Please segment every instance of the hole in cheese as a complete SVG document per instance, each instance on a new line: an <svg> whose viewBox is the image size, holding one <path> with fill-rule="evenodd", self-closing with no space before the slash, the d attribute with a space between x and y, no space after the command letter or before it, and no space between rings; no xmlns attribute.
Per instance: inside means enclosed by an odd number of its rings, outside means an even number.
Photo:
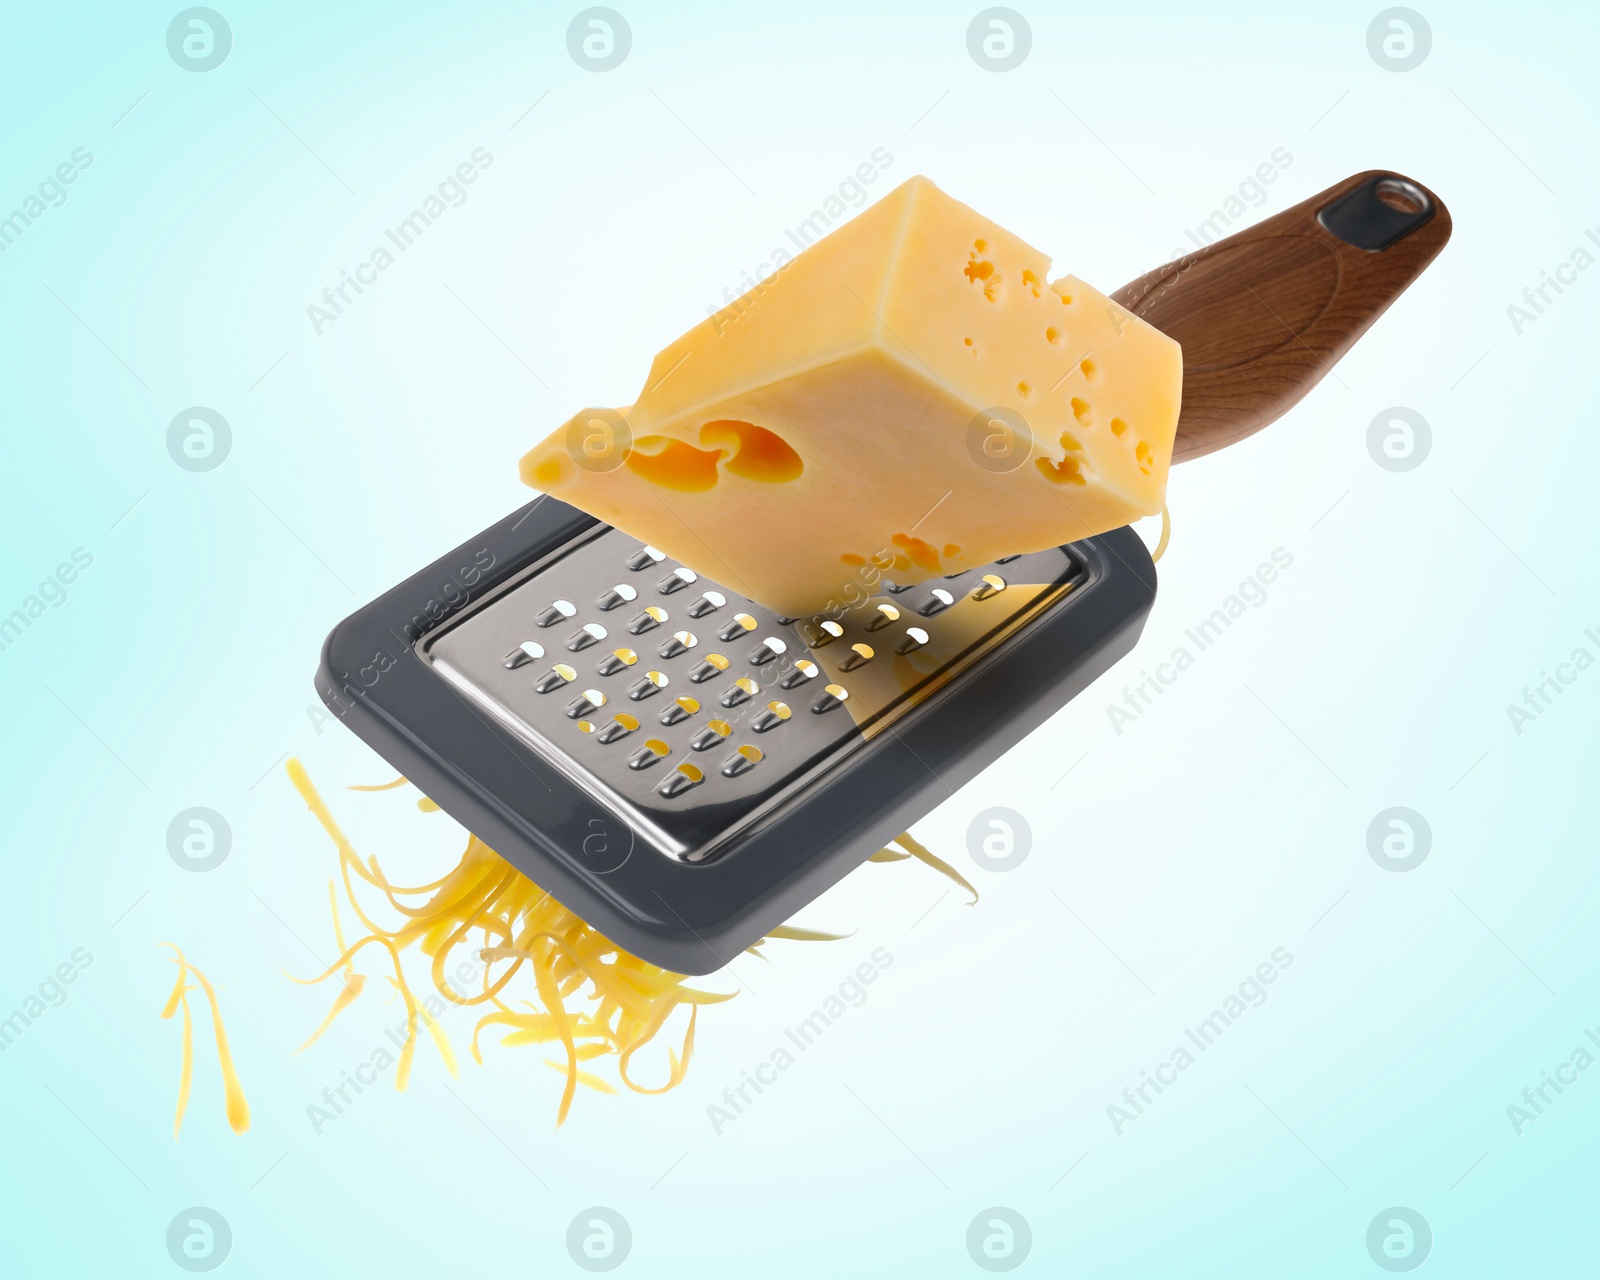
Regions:
<svg viewBox="0 0 1600 1280"><path fill-rule="evenodd" d="M793 481L804 472L804 462L796 451L777 433L746 420L720 419L705 423L700 430L701 444L712 447L701 449L686 442L661 436L645 436L636 442L625 463L635 474L660 487L681 492L704 492L716 487L722 471L759 482L778 484Z"/></svg>
<svg viewBox="0 0 1600 1280"><path fill-rule="evenodd" d="M703 451L685 442L658 436L649 436L636 441L626 458L627 468L651 483L663 488L681 492L702 492L714 488L718 479L718 462L722 456L720 451Z"/></svg>
<svg viewBox="0 0 1600 1280"><path fill-rule="evenodd" d="M925 541L912 535L897 533L890 538L893 544L903 549L909 562L931 572L936 571L940 566L939 556L935 548Z"/></svg>
<svg viewBox="0 0 1600 1280"><path fill-rule="evenodd" d="M1069 454L1056 464L1045 458L1037 458L1037 465L1046 478L1056 483L1069 483L1082 486L1087 483L1086 478L1082 472L1079 460Z"/></svg>
<svg viewBox="0 0 1600 1280"><path fill-rule="evenodd" d="M730 455L721 466L728 473L766 483L785 483L798 478L804 470L804 464L798 453L779 435L767 428L743 420L721 419L706 423L700 430L701 445L729 447Z"/></svg>

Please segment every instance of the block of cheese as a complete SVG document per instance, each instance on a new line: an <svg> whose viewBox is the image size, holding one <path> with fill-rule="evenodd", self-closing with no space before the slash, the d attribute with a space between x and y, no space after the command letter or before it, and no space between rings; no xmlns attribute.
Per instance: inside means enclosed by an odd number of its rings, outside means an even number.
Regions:
<svg viewBox="0 0 1600 1280"><path fill-rule="evenodd" d="M910 179L660 352L632 408L583 410L522 458L523 481L566 500L783 614L797 618L861 600L880 574L904 585L1099 533L1161 510L1180 402L1182 358L1178 344L1071 275L1050 282L1046 256L920 177Z"/></svg>

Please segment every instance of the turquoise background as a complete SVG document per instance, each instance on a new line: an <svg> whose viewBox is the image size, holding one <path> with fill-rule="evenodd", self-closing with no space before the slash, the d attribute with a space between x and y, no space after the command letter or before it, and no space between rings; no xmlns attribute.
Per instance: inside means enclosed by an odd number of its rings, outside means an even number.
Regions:
<svg viewBox="0 0 1600 1280"><path fill-rule="evenodd" d="M1596 657L1594 354L1600 271L1591 267L1518 333L1506 310L1600 225L1596 12L1573 5L1428 5L1432 53L1409 73L1381 69L1365 45L1377 6L1020 5L1033 30L1030 57L1005 74L975 66L964 39L977 4L617 4L634 44L615 71L587 72L566 53L573 6L220 3L234 44L214 71L185 71L165 49L175 5L9 6L0 55L0 217L82 147L93 160L0 257L0 618L81 548L93 561L0 657L0 755L9 872L0 940L0 1018L81 947L93 960L0 1057L0 1271L15 1276L175 1275L166 1228L187 1205L216 1209L234 1234L224 1275L579 1274L564 1244L574 1214L604 1204L631 1224L630 1273L654 1276L973 1275L966 1226L990 1205L1021 1213L1033 1235L1024 1275L1215 1277L1376 1275L1367 1224L1398 1204L1431 1224L1430 1276L1549 1276L1590 1268L1600 1071L1588 1070L1519 1135L1506 1112L1598 1024L1593 786L1598 675L1589 669L1519 734L1505 710L1581 645ZM978 906L919 866L865 866L801 918L855 933L832 945L778 944L717 979L747 990L704 1016L687 1084L663 1098L584 1096L557 1132L558 1078L531 1052L488 1049L454 1081L424 1044L408 1093L376 1086L318 1135L305 1109L380 1044L397 1011L367 996L312 1050L292 1056L332 994L290 985L333 953L325 900L333 852L282 776L286 753L303 758L359 845L399 875L453 858L462 833L403 794L346 794L392 772L342 727L317 719L311 677L322 638L337 619L525 500L517 456L581 405L631 403L654 350L698 320L879 146L893 158L872 194L921 171L1107 291L1167 258L1278 147L1292 158L1247 217L1271 214L1360 169L1392 166L1433 186L1453 209L1455 239L1427 275L1292 414L1258 438L1173 473L1173 541L1144 641L1116 670L915 829L979 884ZM171 981L170 938L215 979L255 1119L247 1136L229 1133L201 1014L194 1097L180 1144L171 1139L179 1028L156 1017ZM893 958L868 995L720 1134L706 1111L879 946ZM1120 1135L1106 1111L1278 947L1293 959L1254 1007ZM1265 595L1120 734L1106 710L1279 547L1294 559ZM426 234L319 335L306 311L478 147L493 160ZM1026 816L1034 847L1017 871L983 872L964 851L973 815L999 804ZM214 872L188 872L167 856L168 822L196 804L225 815L233 848ZM1409 873L1376 866L1365 836L1374 814L1399 804L1425 816L1432 851ZM167 452L168 423L195 404L223 415L233 444L216 470L187 472ZM1367 427L1392 405L1427 419L1432 451L1404 474L1375 465Z"/></svg>

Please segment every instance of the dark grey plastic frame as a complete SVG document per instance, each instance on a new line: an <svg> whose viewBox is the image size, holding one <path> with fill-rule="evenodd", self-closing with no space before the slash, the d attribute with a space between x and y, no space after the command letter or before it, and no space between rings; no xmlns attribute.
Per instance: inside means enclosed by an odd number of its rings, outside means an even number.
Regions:
<svg viewBox="0 0 1600 1280"><path fill-rule="evenodd" d="M1017 744L1133 647L1154 600L1157 574L1142 540L1127 527L1074 545L1087 567L1087 581L991 654L746 831L723 855L703 865L683 862L635 845L633 830L473 706L417 655L416 641L504 582L564 546L597 520L550 497L538 498L338 623L325 643L316 685L323 700L352 730L445 810L535 882L624 948L666 969L694 975L712 972L803 907Z"/></svg>

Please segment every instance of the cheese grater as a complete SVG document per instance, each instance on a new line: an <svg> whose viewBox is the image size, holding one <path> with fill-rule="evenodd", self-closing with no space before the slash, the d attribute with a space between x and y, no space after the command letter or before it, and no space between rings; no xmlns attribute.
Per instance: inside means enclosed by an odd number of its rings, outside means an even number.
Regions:
<svg viewBox="0 0 1600 1280"><path fill-rule="evenodd" d="M682 974L710 973L799 909L1021 741L1133 647L1156 597L1156 570L1141 538L1128 528L907 587L867 565L845 606L804 618L783 617L597 519L545 495L528 504L339 623L326 643L317 687L327 705L438 804L570 909L638 956ZM1186 345L1185 393L1174 457L1203 453L1257 429L1295 403L1444 245L1450 218L1431 192L1396 174L1368 173L1128 285L1114 297ZM1214 358L1190 377L1190 344L1218 348L1217 316L1226 317L1241 357L1223 366L1240 391L1232 414L1217 393Z"/></svg>

